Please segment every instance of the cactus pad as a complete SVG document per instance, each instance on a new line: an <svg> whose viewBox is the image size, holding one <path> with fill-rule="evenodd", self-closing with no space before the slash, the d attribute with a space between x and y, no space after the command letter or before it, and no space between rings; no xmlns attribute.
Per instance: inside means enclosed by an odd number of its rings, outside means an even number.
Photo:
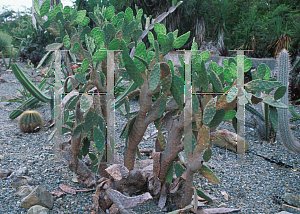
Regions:
<svg viewBox="0 0 300 214"><path fill-rule="evenodd" d="M252 91L260 92L272 89L276 87L278 87L282 85L283 84L279 81L268 81L257 79L252 81L245 84L245 86L246 88Z"/></svg>
<svg viewBox="0 0 300 214"><path fill-rule="evenodd" d="M207 126L208 126L213 119L216 113L216 102L214 98L213 98L206 104L203 114L203 124Z"/></svg>

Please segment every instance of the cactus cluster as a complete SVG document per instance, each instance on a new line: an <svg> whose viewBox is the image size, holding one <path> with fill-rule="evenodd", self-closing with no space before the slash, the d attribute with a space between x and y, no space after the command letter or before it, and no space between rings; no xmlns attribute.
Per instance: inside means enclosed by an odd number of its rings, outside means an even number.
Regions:
<svg viewBox="0 0 300 214"><path fill-rule="evenodd" d="M34 111L26 111L21 114L21 115L18 122L19 122L19 127L21 132L28 133L38 132L43 125L43 121L42 117L38 112Z"/></svg>

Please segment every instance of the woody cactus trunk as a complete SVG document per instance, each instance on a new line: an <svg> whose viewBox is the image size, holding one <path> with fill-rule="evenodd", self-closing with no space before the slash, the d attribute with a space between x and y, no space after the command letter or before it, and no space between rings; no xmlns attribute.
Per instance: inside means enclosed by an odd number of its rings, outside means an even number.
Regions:
<svg viewBox="0 0 300 214"><path fill-rule="evenodd" d="M62 100L62 123L63 133L69 132L71 136L68 141L60 143L61 152L71 170L76 174L79 181L89 187L98 184L94 198L94 210L99 211L108 209L114 203L121 213L129 213L128 209L132 208L154 197L159 199L159 208L164 209L169 195L178 208L189 209L193 193L197 200L197 194L209 201L213 200L200 190L193 187L193 174L198 171L211 181L218 183L219 181L203 163L209 161L211 154L212 139L218 140L210 132L216 129L223 119L235 117L235 111L237 92L235 85L237 76L236 64L234 60L227 62L227 70L213 62L206 68L205 64L210 56L208 51L199 54L197 44L193 41L191 61L192 65L191 70L193 92L207 95L193 95L190 103L183 103L184 92L185 62L181 56L181 65L178 70L174 68L172 61L164 62L164 57L172 49L179 49L184 45L190 36L190 31L178 37L178 30L167 33L164 25L158 23L175 10L181 3L181 1L164 13L158 16L153 23L142 31L141 18L144 12L140 9L134 17L132 9L128 8L123 12L116 14L113 6L106 8L95 7L94 12L87 15L98 25L92 29L88 26L89 20L84 10L79 11L60 5L50 11L47 2L40 7L40 14L35 14L38 22L43 27L57 36L56 43L46 47L49 51L43 59L44 61L54 50L65 49L75 64L78 57L81 62L81 66L74 70L74 75L68 76L64 82L64 88L67 93ZM126 150L124 156L124 163L116 157L112 156L112 162L108 163L107 153L112 151L110 145L105 143L110 134L106 129L110 124L109 112L114 106L118 107L124 103L128 122L121 133L121 137L126 139ZM138 146L142 139L148 126L153 121L158 131L158 135L155 148L152 149L153 163L145 167L135 163ZM115 81L120 73L121 78L131 81L129 86L122 94L115 98L115 102L111 104L107 98L111 92L107 90L110 80L109 68L111 57L118 57L119 62L115 69ZM280 82L256 81L245 85L258 92L279 86ZM131 120L129 99L139 95L140 109ZM191 114L192 131L184 134L184 113ZM254 99L257 103L263 99L255 98L244 90L246 104ZM185 159L179 153L184 150L185 144L189 146L189 154ZM142 191L147 193L134 197L129 197L122 194L126 192L130 195ZM91 161L91 167L87 166L81 159L88 156ZM142 39L147 35L151 47L147 48ZM216 91L225 93L217 96L205 94ZM47 15L48 20L44 21L41 15ZM163 134L162 129L167 130L167 138ZM156 39L151 31L153 27L156 34ZM72 91L67 90L68 85L72 85ZM153 95L158 99L152 103ZM121 50L121 54L117 53L112 50ZM176 179L172 177L175 171Z"/></svg>

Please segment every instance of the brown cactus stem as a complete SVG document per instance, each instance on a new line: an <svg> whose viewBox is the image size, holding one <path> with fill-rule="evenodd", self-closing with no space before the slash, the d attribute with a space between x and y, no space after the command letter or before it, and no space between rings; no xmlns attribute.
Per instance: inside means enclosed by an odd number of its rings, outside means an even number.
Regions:
<svg viewBox="0 0 300 214"><path fill-rule="evenodd" d="M129 171L133 170L134 166L135 159L137 147L138 145L141 141L147 128L148 124L146 123L145 122L147 114L151 107L152 95L150 92L149 85L149 81L147 80L146 79L141 87L141 89L139 102L140 106L140 110L133 125L132 129L129 135L128 145L125 156L124 162L125 168L126 166Z"/></svg>
<svg viewBox="0 0 300 214"><path fill-rule="evenodd" d="M161 161L161 165L160 169L159 178L161 182L164 182L166 177L169 166L171 162L175 159L179 152L183 151L184 147L184 143L181 141L181 137L183 133L184 126L183 119L184 121L183 113L183 111L180 116L180 120L178 121L173 121L172 127L168 133L168 140L165 148L163 154L162 152Z"/></svg>
<svg viewBox="0 0 300 214"><path fill-rule="evenodd" d="M185 193L181 204L181 208L183 208L190 204L192 200L193 190L193 178L194 172L192 171L188 168L186 173L186 177L185 188L184 186L185 190Z"/></svg>

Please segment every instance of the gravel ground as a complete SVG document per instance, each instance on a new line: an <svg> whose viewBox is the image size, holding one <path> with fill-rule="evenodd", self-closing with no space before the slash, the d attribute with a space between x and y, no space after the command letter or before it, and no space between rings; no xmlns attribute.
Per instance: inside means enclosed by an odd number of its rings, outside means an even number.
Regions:
<svg viewBox="0 0 300 214"><path fill-rule="evenodd" d="M300 194L300 157L289 152L281 145L280 140L273 142L268 142L258 139L257 130L246 126L246 140L249 144L249 151L242 157L237 158L236 154L228 150L226 155L226 150L216 147L212 148L213 156L207 164L220 180L221 184L212 184L201 175L195 174L194 184L204 190L208 190L210 194L216 196L217 200L209 204L206 208L216 208L219 204L224 203L229 207L242 209L239 213L276 213L281 211L281 200L285 193ZM54 146L53 140L47 143L47 139L52 130L42 130L38 133L26 134L19 131L17 120L10 120L8 115L20 104L16 103L6 104L0 103L0 168L14 170L24 166L28 167L30 176L34 181L36 185L40 185L51 191L59 188L59 184L64 184L79 189L83 187L71 181L73 175L66 165L55 161L53 150L48 148ZM87 206L94 204L92 199L94 192L80 192L75 195L67 194L58 199L54 195L54 206L51 213L89 213ZM28 210L20 207L20 198L13 195L16 191L6 179L0 179L0 213L27 213ZM17 82L13 74L2 72L2 77L7 81L0 84L0 94L9 98L17 93L16 88L22 89L21 85ZM155 139L151 134L156 130L152 123L146 133L151 136L146 136L147 140L142 141L138 148L153 148ZM165 213L158 210L154 202L150 201L144 206L133 209L138 213ZM117 109L115 115L115 136L119 136L122 128L127 122ZM44 104L36 109L43 117L45 122L50 120L50 108L49 104ZM230 122L222 122L218 129L226 129L234 131ZM116 146L120 146L118 153L122 154L124 147L124 140L116 140ZM131 111L138 110L138 101L131 100ZM299 126L297 129L292 131L296 139L300 138ZM220 191L224 191L229 195L229 199L225 200ZM250 119L251 115L246 111L246 119ZM300 113L300 107L295 107L296 112ZM266 159L272 160L283 164L276 164ZM300 121L296 121L292 123L298 125ZM292 168L287 168L283 165L292 166ZM142 154L142 159L148 158Z"/></svg>

